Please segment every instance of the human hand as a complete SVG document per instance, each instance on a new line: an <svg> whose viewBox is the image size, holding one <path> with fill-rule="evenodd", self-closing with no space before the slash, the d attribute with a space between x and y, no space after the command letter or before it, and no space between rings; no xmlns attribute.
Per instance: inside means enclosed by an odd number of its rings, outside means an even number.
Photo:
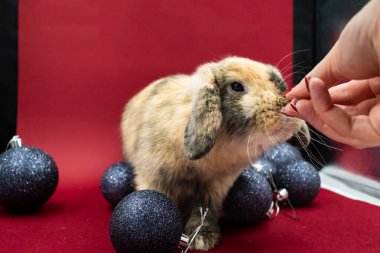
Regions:
<svg viewBox="0 0 380 253"><path fill-rule="evenodd" d="M357 148L374 147L380 145L380 77L369 79L370 80L352 81L328 89L326 83L318 78L312 78L308 81L310 93L310 99L293 100L290 106L295 108L286 112L287 115L299 117L311 123L316 129L330 138Z"/></svg>
<svg viewBox="0 0 380 253"><path fill-rule="evenodd" d="M322 61L308 74L309 80L309 86L305 79L285 96L293 102L283 108L282 112L290 116L298 117L310 122L314 127L330 138L358 148L380 146L380 106L377 97L380 93L380 78L373 78L380 76L380 17L378 13L380 9L380 0L373 0L362 9L347 25L335 45ZM341 80L362 80L360 81L352 81L338 86L334 86Z"/></svg>
<svg viewBox="0 0 380 253"><path fill-rule="evenodd" d="M370 2L350 20L342 32L338 40L333 47L325 57L307 76L317 77L323 80L330 87L337 84L339 81L348 80L361 80L379 76L380 70L379 64L380 60L380 0L375 0ZM286 95L289 100L296 98L310 98L305 85L305 81L303 79L299 84Z"/></svg>

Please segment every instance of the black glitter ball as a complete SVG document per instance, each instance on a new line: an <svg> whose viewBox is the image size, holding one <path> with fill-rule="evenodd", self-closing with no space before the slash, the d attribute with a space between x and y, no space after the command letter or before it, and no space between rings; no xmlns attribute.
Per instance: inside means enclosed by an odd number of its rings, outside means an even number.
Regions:
<svg viewBox="0 0 380 253"><path fill-rule="evenodd" d="M296 160L303 160L301 153L297 148L285 142L277 145L272 149L268 151L264 154L264 158L269 160L272 164L273 163L276 168L281 168L285 166L289 163Z"/></svg>
<svg viewBox="0 0 380 253"><path fill-rule="evenodd" d="M241 224L245 224L254 223L266 219L267 215L265 214L269 211L272 201L272 191L267 179L253 168L246 168L231 188L224 202L224 210L226 215L235 222Z"/></svg>
<svg viewBox="0 0 380 253"><path fill-rule="evenodd" d="M12 211L30 211L39 207L45 203L53 194L58 184L58 171L57 166L53 159L46 153L40 149L33 147L22 146L13 148L6 151L0 155L0 205Z"/></svg>
<svg viewBox="0 0 380 253"><path fill-rule="evenodd" d="M172 253L176 250L181 238L183 227L182 217L175 203L165 195L157 191L149 190L142 190L133 192L121 200L113 212L110 224L110 237L113 245L117 252L122 253Z"/></svg>
<svg viewBox="0 0 380 253"><path fill-rule="evenodd" d="M299 205L305 205L314 199L318 194L320 190L321 180L318 172L314 166L308 162L303 160L298 160L292 162L288 164L283 168L279 170L274 179L276 184L278 188L284 188L288 190L289 195L289 199L292 204Z"/></svg>
<svg viewBox="0 0 380 253"><path fill-rule="evenodd" d="M274 164L264 157L261 158L257 160L251 165L253 169L254 169L264 176L269 180L272 180L274 174L276 173L277 169L274 165Z"/></svg>
<svg viewBox="0 0 380 253"><path fill-rule="evenodd" d="M101 191L104 197L112 206L116 206L122 198L129 194L135 190L134 183L133 167L129 163L123 162L119 162L110 166L104 173L101 180Z"/></svg>

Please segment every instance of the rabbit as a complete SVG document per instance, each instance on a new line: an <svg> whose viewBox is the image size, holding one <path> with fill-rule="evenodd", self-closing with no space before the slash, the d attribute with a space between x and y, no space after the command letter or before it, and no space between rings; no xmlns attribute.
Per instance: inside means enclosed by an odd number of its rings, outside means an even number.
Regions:
<svg viewBox="0 0 380 253"><path fill-rule="evenodd" d="M200 65L192 75L179 74L163 78L153 82L136 95L126 104L121 121L121 129L123 153L125 157L134 167L136 190L150 189L160 191L176 202L185 220L185 233L190 234L200 223L199 207L207 207L209 211L205 219L203 228L190 247L196 250L208 250L214 248L219 242L221 237L218 219L226 195L244 168L276 144L297 137L305 147L310 141L310 135L306 123L302 120L285 116L280 110L288 101L281 94L288 88L278 69L270 65L235 56Z"/></svg>

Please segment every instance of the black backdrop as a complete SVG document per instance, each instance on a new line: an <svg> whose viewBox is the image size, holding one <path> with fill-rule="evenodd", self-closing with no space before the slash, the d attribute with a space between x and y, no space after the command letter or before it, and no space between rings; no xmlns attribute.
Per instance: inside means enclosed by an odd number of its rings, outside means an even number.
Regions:
<svg viewBox="0 0 380 253"><path fill-rule="evenodd" d="M16 131L17 101L17 60L18 56L17 51L17 23L18 0L0 0L0 151L4 150L7 143Z"/></svg>
<svg viewBox="0 0 380 253"><path fill-rule="evenodd" d="M294 62L294 83L298 83L303 78L305 73L308 73L327 53L333 45L344 26L349 20L353 16L369 1L367 0L294 0L294 51L295 53L293 58Z"/></svg>
<svg viewBox="0 0 380 253"><path fill-rule="evenodd" d="M296 84L324 57L335 42L344 26L355 13L359 11L369 0L294 0L294 49L293 47L294 54L293 58L294 68L293 82ZM320 161L324 160L327 164L332 162L334 158L334 152L323 145L314 142L308 148ZM337 146L326 139L324 140L326 143L335 146ZM313 134L312 137L318 140L320 138ZM304 153L304 158L309 159L309 157Z"/></svg>

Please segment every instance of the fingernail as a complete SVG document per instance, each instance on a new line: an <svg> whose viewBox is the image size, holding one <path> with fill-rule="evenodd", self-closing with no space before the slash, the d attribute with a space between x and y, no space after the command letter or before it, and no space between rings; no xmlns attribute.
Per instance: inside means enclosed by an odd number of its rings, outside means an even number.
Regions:
<svg viewBox="0 0 380 253"><path fill-rule="evenodd" d="M294 98L291 102L290 104L293 109L297 112L298 112L297 107L296 109L296 104L298 101L298 100Z"/></svg>
<svg viewBox="0 0 380 253"><path fill-rule="evenodd" d="M309 82L311 77L310 76L306 76L305 79L306 88L308 92L309 93L310 93L309 84Z"/></svg>
<svg viewBox="0 0 380 253"><path fill-rule="evenodd" d="M283 106L280 110L280 112L286 115L288 115L287 112L288 111L292 109L288 109L286 105L284 108Z"/></svg>

